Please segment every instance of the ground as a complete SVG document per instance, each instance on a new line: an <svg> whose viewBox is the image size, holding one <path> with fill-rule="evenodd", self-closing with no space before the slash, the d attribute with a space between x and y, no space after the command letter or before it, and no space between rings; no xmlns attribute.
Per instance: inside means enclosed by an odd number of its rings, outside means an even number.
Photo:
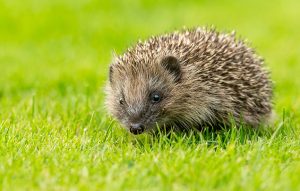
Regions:
<svg viewBox="0 0 300 191"><path fill-rule="evenodd" d="M28 0L24 1L8 0L0 0L0 168L0 190L176 190L300 190L299 176L300 172L300 82L299 78L300 66L300 23L299 0L249 1L185 1L173 0L156 2L127 0L120 1L64 0L42 1ZM276 124L258 129L237 128L233 125L230 129L219 131L205 131L198 133L164 135L153 137L143 135L133 136L125 131L107 116L103 103L104 97L103 88L107 78L108 68L113 52L121 53L139 39L144 39L152 35L171 31L184 27L213 26L222 31L230 31L235 30L238 36L246 39L263 56L275 82L274 107L277 114Z"/></svg>

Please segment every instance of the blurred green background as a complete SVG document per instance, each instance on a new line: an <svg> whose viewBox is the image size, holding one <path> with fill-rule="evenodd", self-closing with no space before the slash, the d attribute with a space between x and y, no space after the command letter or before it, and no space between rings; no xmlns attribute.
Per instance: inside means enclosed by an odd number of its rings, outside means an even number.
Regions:
<svg viewBox="0 0 300 191"><path fill-rule="evenodd" d="M144 39L152 35L168 32L184 27L203 26L213 26L222 31L236 30L238 36L248 39L261 55L265 58L267 66L271 69L273 78L276 83L276 103L280 105L279 110L285 107L296 109L300 107L300 102L295 95L299 95L300 80L296 77L299 71L300 51L299 45L300 39L300 31L299 12L300 4L297 0L279 1L164 1L157 2L151 1L90 1L86 0L76 1L7 1L1 0L0 5L0 69L2 73L0 79L1 91L12 96L23 91L58 91L55 87L64 85L70 88L81 88L83 84L91 86L92 91L104 83L107 71L107 66L111 59L113 49L119 54L139 39Z"/></svg>
<svg viewBox="0 0 300 191"><path fill-rule="evenodd" d="M178 0L158 1L117 0L107 1L80 0L76 1L66 0L0 0L0 138L0 185L3 190L16 189L56 189L60 190L71 189L129 189L146 188L187 190L189 182L197 188L197 182L202 183L203 188L209 189L226 187L233 189L298 188L297 179L293 174L300 171L299 163L294 164L294 169L287 170L285 179L279 174L284 166L288 166L299 157L299 152L287 157L281 146L285 142L278 138L278 147L269 150L273 163L266 159L262 160L263 166L256 166L257 159L251 161L251 156L260 149L237 147L243 150L232 160L218 156L212 157L213 150L192 152L184 147L175 149L174 154L172 148L146 152L133 146L131 142L132 137L115 125L108 139L107 134L110 124L103 106L103 87L106 81L108 68L114 50L120 54L139 39L145 39L152 35L161 34L185 27L206 26L214 26L221 31L236 31L238 37L246 38L265 60L275 82L275 108L280 119L284 110L293 117L293 126L299 133L300 87L300 21L300 2L296 0L211 1L207 0L183 1ZM242 166L236 165L234 161L242 161L250 159L249 167L266 173L255 176L245 176L242 182L239 178L244 171ZM149 164L158 159L156 154L168 152L163 157L162 166L156 166L152 172ZM254 141L253 148L260 148L270 138L263 138L264 142ZM189 166L183 166L189 162L180 158L185 155L195 159ZM290 135L291 145L299 145L299 139ZM202 157L210 161L210 169L201 163ZM216 171L215 165L224 164L221 168L229 171ZM207 177L206 181L200 181L198 177ZM162 168L165 173L155 174ZM243 183L236 185L229 180ZM171 156L179 156L178 161ZM251 153L245 157L242 153ZM194 172L195 168L203 171ZM184 182L179 181L183 175ZM176 162L181 165L170 165ZM150 171L142 171L148 167ZM273 164L275 170L270 170ZM133 168L130 173L127 168ZM269 182L263 184L264 179Z"/></svg>

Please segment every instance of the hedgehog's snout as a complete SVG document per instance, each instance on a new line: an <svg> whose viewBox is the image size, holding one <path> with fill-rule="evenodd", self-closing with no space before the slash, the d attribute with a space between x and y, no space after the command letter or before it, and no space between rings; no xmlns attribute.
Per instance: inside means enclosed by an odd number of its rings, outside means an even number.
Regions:
<svg viewBox="0 0 300 191"><path fill-rule="evenodd" d="M131 124L130 127L130 132L136 135L139 134L143 133L145 129L145 126L144 125L139 123L134 123L136 124Z"/></svg>

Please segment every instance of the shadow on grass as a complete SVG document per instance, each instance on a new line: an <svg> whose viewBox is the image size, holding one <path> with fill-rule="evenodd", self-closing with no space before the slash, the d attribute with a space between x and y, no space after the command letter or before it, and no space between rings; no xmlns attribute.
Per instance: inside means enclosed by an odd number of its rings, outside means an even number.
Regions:
<svg viewBox="0 0 300 191"><path fill-rule="evenodd" d="M213 147L226 149L227 145L241 145L248 144L260 141L264 141L268 144L272 144L274 140L280 138L295 134L294 129L295 125L294 121L295 121L293 114L289 113L283 112L282 119L276 122L271 126L262 126L255 128L243 125L238 126L234 123L230 126L218 128L206 127L200 130L192 129L191 130L178 132L179 131L160 131L153 135L149 135L139 136L133 139L133 143L139 148L148 147L175 147L179 145L187 146L191 146L204 145L208 147Z"/></svg>
<svg viewBox="0 0 300 191"><path fill-rule="evenodd" d="M136 136L128 133L114 121L112 120L108 123L106 120L106 133L102 141L104 143L109 140L114 142L116 144L127 143L131 143L138 149L147 151L152 150L172 148L183 148L196 147L200 145L210 148L217 148L226 149L228 145L243 145L263 141L267 144L272 144L274 140L287 136L294 135L295 119L294 114L283 112L281 120L279 120L271 126L262 126L255 128L243 125L238 126L234 124L228 127L224 127L216 129L210 127L202 128L202 130L197 130L193 129L184 131L172 131L161 130L154 134L143 134Z"/></svg>

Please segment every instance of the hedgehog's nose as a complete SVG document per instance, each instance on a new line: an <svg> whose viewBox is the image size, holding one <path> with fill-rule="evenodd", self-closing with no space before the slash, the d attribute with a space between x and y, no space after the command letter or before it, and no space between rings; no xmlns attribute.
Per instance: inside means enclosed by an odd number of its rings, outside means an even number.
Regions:
<svg viewBox="0 0 300 191"><path fill-rule="evenodd" d="M130 132L136 135L139 134L143 133L144 129L145 129L144 126L145 125L139 124L133 124L131 125L130 126Z"/></svg>

